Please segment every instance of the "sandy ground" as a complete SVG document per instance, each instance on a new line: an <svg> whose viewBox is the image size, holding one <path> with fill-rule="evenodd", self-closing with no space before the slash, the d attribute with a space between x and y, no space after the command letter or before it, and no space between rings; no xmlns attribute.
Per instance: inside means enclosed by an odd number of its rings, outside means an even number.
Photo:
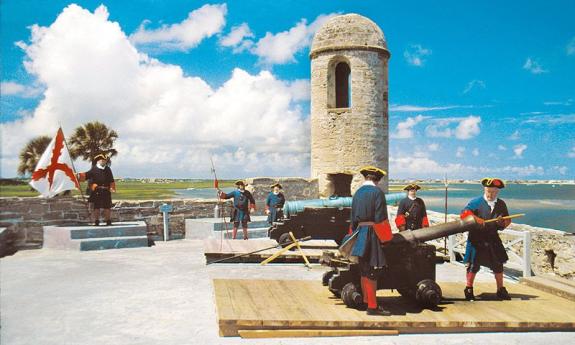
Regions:
<svg viewBox="0 0 575 345"><path fill-rule="evenodd" d="M575 333L563 332L537 333L494 333L472 334L408 335L388 337L370 337L263 339L220 338L218 331L212 284L213 278L319 280L325 269L316 265L310 271L301 265L271 265L263 267L251 264L231 264L205 265L201 241L183 240L165 243L159 242L156 247L85 252L50 251L46 250L23 251L0 260L0 303L1 318L0 341L1 345L102 344L316 344L513 344L573 344ZM438 281L464 281L464 267L448 264L438 265ZM476 281L493 281L491 274L480 273Z"/></svg>

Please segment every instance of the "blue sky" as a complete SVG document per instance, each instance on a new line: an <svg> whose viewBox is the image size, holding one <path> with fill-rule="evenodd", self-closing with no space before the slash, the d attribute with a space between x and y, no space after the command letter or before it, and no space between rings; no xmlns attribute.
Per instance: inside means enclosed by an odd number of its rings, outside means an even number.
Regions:
<svg viewBox="0 0 575 345"><path fill-rule="evenodd" d="M389 66L390 140L390 178L427 178L431 177L474 178L491 175L509 179L573 179L575 168L575 32L572 16L575 9L574 1L480 2L444 1L439 4L415 0L406 4L376 1L238 1L218 2L178 1L1 1L1 65L2 177L15 176L18 152L26 141L37 135L54 135L59 122L67 134L86 121L99 120L112 126L120 135L114 169L118 176L209 177L209 156L213 156L222 177L270 176L309 176L309 45L316 29L333 15L355 12L368 17L382 28L392 55Z"/></svg>

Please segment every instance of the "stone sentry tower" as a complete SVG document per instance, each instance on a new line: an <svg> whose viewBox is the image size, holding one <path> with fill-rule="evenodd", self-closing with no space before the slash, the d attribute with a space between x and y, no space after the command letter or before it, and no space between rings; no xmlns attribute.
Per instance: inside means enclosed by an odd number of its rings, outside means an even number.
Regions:
<svg viewBox="0 0 575 345"><path fill-rule="evenodd" d="M390 56L382 30L371 19L355 14L347 14L334 17L324 24L314 36L310 54L311 62L311 177L318 178L320 196L326 197L331 195L348 196L360 186L363 180L358 171L363 165L373 165L388 171L388 61ZM379 184L384 192L388 191L387 178Z"/></svg>

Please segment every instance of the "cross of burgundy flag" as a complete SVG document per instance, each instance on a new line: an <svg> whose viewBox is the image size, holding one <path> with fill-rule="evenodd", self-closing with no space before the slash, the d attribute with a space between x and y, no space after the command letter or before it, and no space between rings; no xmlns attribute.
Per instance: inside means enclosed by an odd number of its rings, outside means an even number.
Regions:
<svg viewBox="0 0 575 345"><path fill-rule="evenodd" d="M75 189L80 189L79 184L74 172L71 158L65 144L63 131L59 127L56 137L54 137L39 160L29 184L35 189L42 194L43 197L50 198L64 191Z"/></svg>

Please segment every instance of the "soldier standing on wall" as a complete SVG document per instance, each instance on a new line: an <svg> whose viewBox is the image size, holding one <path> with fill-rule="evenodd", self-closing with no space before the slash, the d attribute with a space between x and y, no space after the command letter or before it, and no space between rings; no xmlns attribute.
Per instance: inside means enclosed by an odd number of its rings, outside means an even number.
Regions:
<svg viewBox="0 0 575 345"><path fill-rule="evenodd" d="M111 192L116 192L115 184L111 168L107 165L108 159L104 154L98 154L93 160L97 163L87 172L78 174L78 180L83 181L88 180L88 184L91 191L89 201L93 203L93 215L94 223L97 227L99 225L100 209L104 209L104 216L106 221L106 225L111 225L111 209L112 205Z"/></svg>
<svg viewBox="0 0 575 345"><path fill-rule="evenodd" d="M351 250L351 255L358 257L360 270L362 292L367 314L372 315L390 315L391 313L378 305L376 295L378 279L386 265L386 259L381 243L391 240L392 236L391 229L388 218L386 200L383 191L376 186L387 172L375 167L368 166L359 170L366 180L363 184L354 194L352 201L350 233L357 230L357 239Z"/></svg>
<svg viewBox="0 0 575 345"><path fill-rule="evenodd" d="M285 197L282 191L282 187L278 182L270 186L272 190L268 195L266 199L266 207L265 212L268 216L267 221L271 227L276 220L283 218L283 214L282 210L285 203Z"/></svg>
<svg viewBox="0 0 575 345"><path fill-rule="evenodd" d="M220 199L228 199L233 198L233 224L232 239L236 239L237 232L240 222L243 230L243 236L244 240L248 240L248 223L250 220L250 212L255 212L255 201L251 193L245 189L245 182L240 180L235 182L237 189L229 193L221 192L219 195Z"/></svg>
<svg viewBox="0 0 575 345"><path fill-rule="evenodd" d="M495 277L497 288L497 297L502 300L509 300L510 297L506 289L503 285L503 265L508 259L505 249L497 232L506 228L512 221L508 219L500 219L501 218L509 215L506 204L503 200L498 198L499 191L505 187L504 183L501 179L495 178L484 178L481 182L484 188L484 195L471 200L462 211L460 216L462 219L470 215L473 215L480 227L469 232L464 260L467 265L467 272L466 277L467 283L464 292L466 300L475 300L473 289L473 284L475 277L481 266L485 266L491 268ZM497 222L483 223L487 219L499 219Z"/></svg>
<svg viewBox="0 0 575 345"><path fill-rule="evenodd" d="M416 196L417 190L422 188L415 183L404 186L403 190L407 191L407 196L400 201L395 221L396 225L401 232L407 229L414 230L429 226L429 222L427 216L425 203L422 199Z"/></svg>

